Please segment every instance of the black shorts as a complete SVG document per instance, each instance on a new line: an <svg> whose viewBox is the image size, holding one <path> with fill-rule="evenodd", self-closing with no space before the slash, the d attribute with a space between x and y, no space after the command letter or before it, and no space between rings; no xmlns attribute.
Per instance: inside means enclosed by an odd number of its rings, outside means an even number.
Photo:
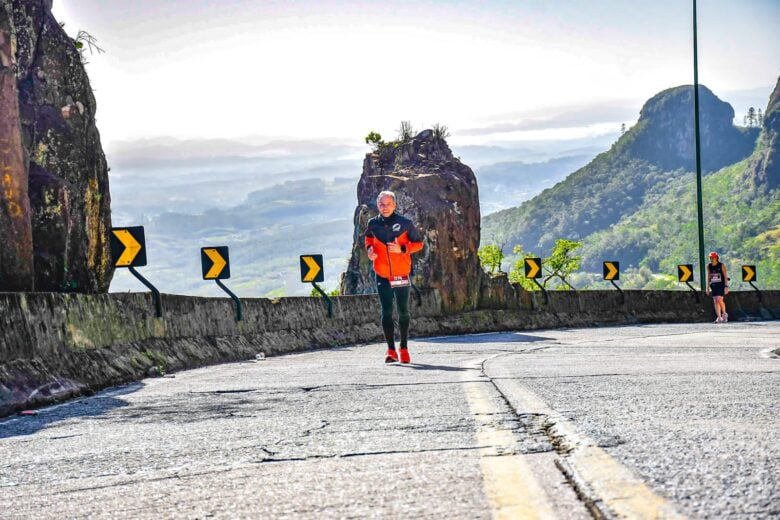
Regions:
<svg viewBox="0 0 780 520"><path fill-rule="evenodd" d="M723 296L725 295L725 285L722 281L717 283L710 283L711 295L712 297Z"/></svg>

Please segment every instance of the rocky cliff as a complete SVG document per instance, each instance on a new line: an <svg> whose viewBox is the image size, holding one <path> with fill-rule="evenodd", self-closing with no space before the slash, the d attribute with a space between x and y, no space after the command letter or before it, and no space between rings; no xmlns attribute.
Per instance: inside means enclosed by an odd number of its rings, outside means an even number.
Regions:
<svg viewBox="0 0 780 520"><path fill-rule="evenodd" d="M354 219L355 226L353 247L347 271L342 277L341 294L360 294L376 292L371 267L363 246L366 221L378 213L375 198L381 190L395 191L397 198L397 212L411 219L417 226L424 238L425 250L415 255L413 280L416 286L438 288L441 295L443 308L447 311L474 309L478 301L481 273L477 252L480 240L480 215L477 182L472 170L453 156L445 140L427 129L408 141L381 146L377 152L366 155L357 191L358 203Z"/></svg>
<svg viewBox="0 0 780 520"><path fill-rule="evenodd" d="M6 2L0 2L0 244L0 290L12 291L29 290L33 285L33 276L32 231L30 223L30 208L28 192L28 176L26 159L22 146L18 93L16 77L16 41L13 35L11 19L11 6Z"/></svg>
<svg viewBox="0 0 780 520"><path fill-rule="evenodd" d="M765 113L763 125L758 146L749 163L745 174L747 181L756 187L770 190L780 187L780 77L770 98Z"/></svg>
<svg viewBox="0 0 780 520"><path fill-rule="evenodd" d="M689 171L695 171L695 152L693 86L687 85L668 89L657 94L647 101L641 110L637 125L622 140L622 152L631 157L645 160L664 170L683 169ZM740 160L751 153L756 139L755 129L739 129L733 125L734 111L730 104L721 100L705 86L699 85L701 159L703 172L714 171Z"/></svg>
<svg viewBox="0 0 780 520"><path fill-rule="evenodd" d="M78 50L51 13L51 0L0 0L0 46L2 57L2 110L0 117L5 148L2 158L4 188L0 215L5 252L0 257L0 290L106 292L112 275L108 237L111 225L107 166L95 120L96 102ZM18 115L14 114L10 77L15 77ZM14 139L15 127L19 129L19 140ZM19 161L7 159L21 156Z"/></svg>

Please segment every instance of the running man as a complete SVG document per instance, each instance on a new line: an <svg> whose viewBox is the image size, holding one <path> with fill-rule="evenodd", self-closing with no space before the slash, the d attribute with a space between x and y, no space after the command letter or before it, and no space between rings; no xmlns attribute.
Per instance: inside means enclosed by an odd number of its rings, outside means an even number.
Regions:
<svg viewBox="0 0 780 520"><path fill-rule="evenodd" d="M728 321L728 316L725 305L724 296L728 294L728 279L726 266L719 262L719 256L716 252L712 252L709 254L710 264L707 265L708 283L707 295L711 294L713 298L714 306L717 318L714 323L724 323Z"/></svg>
<svg viewBox="0 0 780 520"><path fill-rule="evenodd" d="M398 315L400 334L400 363L411 363L407 344L410 319L408 306L410 287L410 276L412 264L411 254L421 251L424 244L412 221L396 213L396 197L392 191L381 191L377 198L378 215L368 221L365 236L365 245L369 259L373 264L381 308L381 319L384 335L387 342L386 363L399 362L399 356L396 351L394 338L393 301L395 299Z"/></svg>

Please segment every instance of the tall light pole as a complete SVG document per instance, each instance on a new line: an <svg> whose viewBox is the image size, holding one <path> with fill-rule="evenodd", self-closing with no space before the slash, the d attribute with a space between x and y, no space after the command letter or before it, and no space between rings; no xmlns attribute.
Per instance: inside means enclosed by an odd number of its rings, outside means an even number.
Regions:
<svg viewBox="0 0 780 520"><path fill-rule="evenodd" d="M697 204L698 232L699 265L700 269L701 292L705 292L706 288L705 269L704 237L703 226L702 185L700 141L699 120L699 95L698 72L697 41L697 1L693 0L693 62L694 84L694 129L695 141Z"/></svg>

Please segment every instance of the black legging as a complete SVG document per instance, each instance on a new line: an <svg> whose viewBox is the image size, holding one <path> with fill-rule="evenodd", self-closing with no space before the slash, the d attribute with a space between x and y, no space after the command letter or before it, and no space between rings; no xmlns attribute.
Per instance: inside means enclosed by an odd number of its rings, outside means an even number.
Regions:
<svg viewBox="0 0 780 520"><path fill-rule="evenodd" d="M394 336L393 307L393 300L395 299L397 308L400 333L400 348L404 349L407 348L408 331L410 322L410 316L408 307L410 288L409 286L395 289L391 288L388 280L382 277L376 276L377 288L381 305L381 318L383 331L389 349L395 349Z"/></svg>

